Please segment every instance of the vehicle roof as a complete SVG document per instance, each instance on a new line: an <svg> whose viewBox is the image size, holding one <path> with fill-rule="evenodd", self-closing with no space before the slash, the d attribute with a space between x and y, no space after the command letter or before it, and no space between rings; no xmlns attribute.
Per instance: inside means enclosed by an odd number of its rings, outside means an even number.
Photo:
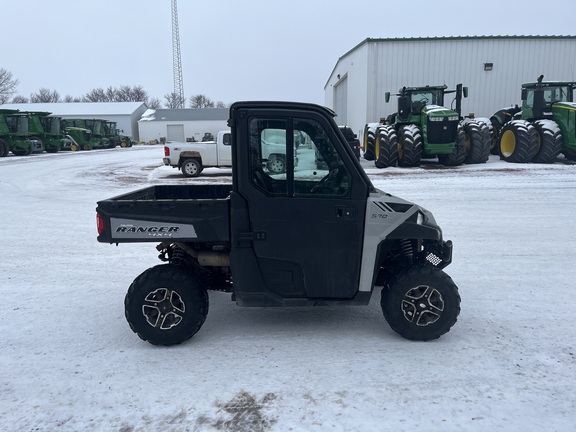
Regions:
<svg viewBox="0 0 576 432"><path fill-rule="evenodd" d="M232 112L244 108L282 109L293 110L303 109L316 111L325 114L327 114L333 117L337 114L329 108L319 105L311 103L301 102L279 101L240 101L232 104L230 108L230 115L232 118Z"/></svg>
<svg viewBox="0 0 576 432"><path fill-rule="evenodd" d="M410 87L404 87L398 91L401 91L399 92L406 91L416 91L437 90L443 90L447 89L447 85L436 86L432 86L426 85L428 86Z"/></svg>
<svg viewBox="0 0 576 432"><path fill-rule="evenodd" d="M543 81L540 85L542 87L565 86L569 86L573 88L576 88L576 82L572 81ZM535 87L539 86L539 82L529 82L531 83L526 83L522 84L523 89L524 88L528 88Z"/></svg>

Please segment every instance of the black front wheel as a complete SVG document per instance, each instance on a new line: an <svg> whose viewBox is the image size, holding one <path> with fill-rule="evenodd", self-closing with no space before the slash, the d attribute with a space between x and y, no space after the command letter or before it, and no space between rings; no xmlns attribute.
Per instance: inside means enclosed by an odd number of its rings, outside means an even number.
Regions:
<svg viewBox="0 0 576 432"><path fill-rule="evenodd" d="M198 279L191 273L180 266L172 264L163 264L148 269L136 278L129 288L125 298L125 315L130 327L140 338L153 344L167 346L179 344L189 339L199 331L207 316L209 303L208 295Z"/></svg>
<svg viewBox="0 0 576 432"><path fill-rule="evenodd" d="M392 329L402 336L410 340L425 341L436 339L448 332L456 322L460 311L460 298L457 287L450 277L440 269L432 266L415 266L394 278L382 291L381 305L384 316Z"/></svg>

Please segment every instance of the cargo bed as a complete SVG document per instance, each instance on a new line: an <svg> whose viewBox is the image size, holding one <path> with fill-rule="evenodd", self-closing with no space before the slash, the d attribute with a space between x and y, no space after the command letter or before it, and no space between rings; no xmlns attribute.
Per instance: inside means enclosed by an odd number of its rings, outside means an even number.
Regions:
<svg viewBox="0 0 576 432"><path fill-rule="evenodd" d="M227 243L230 237L229 228L230 203L229 196L232 189L232 184L217 185L159 185L149 187L97 202L98 228L99 233L98 241L112 243L135 242L160 242L173 240L179 242Z"/></svg>

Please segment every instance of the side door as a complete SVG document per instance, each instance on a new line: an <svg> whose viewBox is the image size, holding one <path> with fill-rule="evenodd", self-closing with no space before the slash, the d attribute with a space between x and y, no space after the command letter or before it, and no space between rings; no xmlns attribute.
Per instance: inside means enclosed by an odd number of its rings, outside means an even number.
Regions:
<svg viewBox="0 0 576 432"><path fill-rule="evenodd" d="M250 111L236 123L237 135L236 163L240 164L234 174L240 201L245 201L245 226L232 224L232 238L249 238L251 245L233 250L233 256L243 257L236 261L254 264L233 268L235 288L238 281L243 290L249 284L256 286L261 285L261 290L282 299L350 299L356 295L360 274L366 202L369 186L359 172L361 168L341 138L334 122L315 112L271 111ZM286 156L286 170L279 173L266 157L265 146L282 145ZM249 235L245 231L249 222Z"/></svg>
<svg viewBox="0 0 576 432"><path fill-rule="evenodd" d="M231 132L219 132L217 137L218 153L218 166L232 166L231 136Z"/></svg>

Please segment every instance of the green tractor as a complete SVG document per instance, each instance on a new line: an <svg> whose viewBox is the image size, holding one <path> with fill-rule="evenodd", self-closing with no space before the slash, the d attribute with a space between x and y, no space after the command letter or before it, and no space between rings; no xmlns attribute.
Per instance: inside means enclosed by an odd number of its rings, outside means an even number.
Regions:
<svg viewBox="0 0 576 432"><path fill-rule="evenodd" d="M66 126L64 130L66 139L70 140L70 145L69 150L73 151L86 150L90 150L94 148L98 148L99 142L94 141L92 137L92 132L88 129L80 127L72 126Z"/></svg>
<svg viewBox="0 0 576 432"><path fill-rule="evenodd" d="M51 153L55 153L61 150L70 148L71 141L64 136L64 129L65 123L61 117L52 117L50 112L27 112L29 115L29 132L39 137L44 145L46 152Z"/></svg>
<svg viewBox="0 0 576 432"><path fill-rule="evenodd" d="M523 105L500 110L490 118L496 143L496 150L502 159L508 162L517 163L535 162L540 163L553 163L561 152L569 160L576 160L576 105L573 98L576 82L568 81L543 81L543 74L534 82L522 84L521 95Z"/></svg>
<svg viewBox="0 0 576 432"><path fill-rule="evenodd" d="M74 141L71 150L87 150L109 148L112 146L110 141L106 136L106 130L104 126L106 120L96 119L67 119L67 131L74 132L70 134ZM90 131L90 134L86 134L85 130Z"/></svg>
<svg viewBox="0 0 576 432"><path fill-rule="evenodd" d="M38 153L44 151L44 146L39 136L30 131L31 124L34 132L35 119L28 113L20 112L19 110L5 109L0 109L0 157L6 157L10 151L17 156L24 156L33 153Z"/></svg>
<svg viewBox="0 0 576 432"><path fill-rule="evenodd" d="M132 147L132 142L130 137L124 135L120 135L120 132L124 132L117 128L117 122L105 121L104 125L106 136L110 142L110 147L114 147L119 146L123 148Z"/></svg>
<svg viewBox="0 0 576 432"><path fill-rule="evenodd" d="M488 160L490 147L490 134L488 126L483 122L461 117L461 99L468 96L468 88L458 84L455 90L446 90L448 86L403 87L398 95L398 111L377 123L367 124L365 130L364 157L368 160L375 160L376 167L381 168L398 165L405 167L419 166L422 158L438 158L441 164L452 166L460 165L464 163L483 163ZM455 109L444 108L444 96L455 92ZM390 98L390 93L386 92L385 99L388 104Z"/></svg>

